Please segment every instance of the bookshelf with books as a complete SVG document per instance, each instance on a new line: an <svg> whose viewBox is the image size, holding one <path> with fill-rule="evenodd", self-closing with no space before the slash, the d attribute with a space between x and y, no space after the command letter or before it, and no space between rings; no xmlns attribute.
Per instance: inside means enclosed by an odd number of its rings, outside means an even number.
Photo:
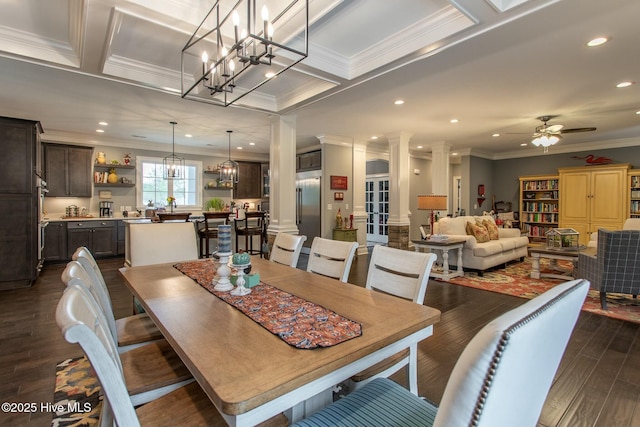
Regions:
<svg viewBox="0 0 640 427"><path fill-rule="evenodd" d="M544 239L547 231L558 227L559 209L559 177L556 175L540 175L536 176L524 176L519 178L520 184L520 220L521 230L532 240L539 240Z"/></svg>
<svg viewBox="0 0 640 427"><path fill-rule="evenodd" d="M629 170L628 174L629 184L629 218L640 218L640 170Z"/></svg>

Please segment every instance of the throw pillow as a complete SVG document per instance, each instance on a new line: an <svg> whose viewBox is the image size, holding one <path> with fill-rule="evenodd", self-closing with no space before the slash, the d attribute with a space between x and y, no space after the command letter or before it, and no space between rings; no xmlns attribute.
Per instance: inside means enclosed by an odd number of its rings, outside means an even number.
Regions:
<svg viewBox="0 0 640 427"><path fill-rule="evenodd" d="M471 228L472 224L471 222L467 222L465 228L466 234L469 235L473 235L473 232Z"/></svg>
<svg viewBox="0 0 640 427"><path fill-rule="evenodd" d="M475 237L478 243L481 243L488 242L490 239L488 231L484 226L480 226L470 223L469 224L471 229L474 237Z"/></svg>
<svg viewBox="0 0 640 427"><path fill-rule="evenodd" d="M484 220L483 223L484 226L487 230L491 241L492 240L497 240L499 239L499 235L498 228L495 223L489 220Z"/></svg>

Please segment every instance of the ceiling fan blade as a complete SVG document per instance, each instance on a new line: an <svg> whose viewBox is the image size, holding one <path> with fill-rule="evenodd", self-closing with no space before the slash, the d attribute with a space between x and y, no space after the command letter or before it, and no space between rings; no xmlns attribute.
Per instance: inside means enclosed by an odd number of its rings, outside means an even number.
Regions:
<svg viewBox="0 0 640 427"><path fill-rule="evenodd" d="M571 133L575 133L586 132L594 131L598 128L594 127L585 127L581 128L574 128L564 129L559 132L563 134Z"/></svg>
<svg viewBox="0 0 640 427"><path fill-rule="evenodd" d="M555 133L560 131L563 127L563 125L559 125L551 125L546 127L546 131L551 133Z"/></svg>

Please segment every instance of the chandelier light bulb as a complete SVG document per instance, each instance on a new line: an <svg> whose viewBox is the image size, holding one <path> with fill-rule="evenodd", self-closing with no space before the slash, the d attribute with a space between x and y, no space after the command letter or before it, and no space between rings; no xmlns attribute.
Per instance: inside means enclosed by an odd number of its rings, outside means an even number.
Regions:
<svg viewBox="0 0 640 427"><path fill-rule="evenodd" d="M230 60L229 64L229 68L232 73L235 71L235 63L233 59L231 60Z"/></svg>
<svg viewBox="0 0 640 427"><path fill-rule="evenodd" d="M207 52L203 52L202 56L202 60L205 65L208 61L208 56Z"/></svg>
<svg viewBox="0 0 640 427"><path fill-rule="evenodd" d="M222 56L225 57L228 55L228 51L226 47L223 47L221 51Z"/></svg>
<svg viewBox="0 0 640 427"><path fill-rule="evenodd" d="M237 27L239 26L240 21L239 12L238 14L237 10L234 10L232 14L232 21L234 26Z"/></svg>
<svg viewBox="0 0 640 427"><path fill-rule="evenodd" d="M262 9L261 10L261 14L262 20L266 22L269 18L269 14L268 9L266 5L263 5Z"/></svg>

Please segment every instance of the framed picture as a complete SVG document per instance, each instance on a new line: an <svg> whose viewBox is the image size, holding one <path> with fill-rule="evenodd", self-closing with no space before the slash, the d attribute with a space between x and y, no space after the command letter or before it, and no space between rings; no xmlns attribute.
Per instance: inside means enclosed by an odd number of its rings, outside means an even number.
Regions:
<svg viewBox="0 0 640 427"><path fill-rule="evenodd" d="M347 190L348 188L347 176L337 176L331 175L330 178L330 189L335 190Z"/></svg>

